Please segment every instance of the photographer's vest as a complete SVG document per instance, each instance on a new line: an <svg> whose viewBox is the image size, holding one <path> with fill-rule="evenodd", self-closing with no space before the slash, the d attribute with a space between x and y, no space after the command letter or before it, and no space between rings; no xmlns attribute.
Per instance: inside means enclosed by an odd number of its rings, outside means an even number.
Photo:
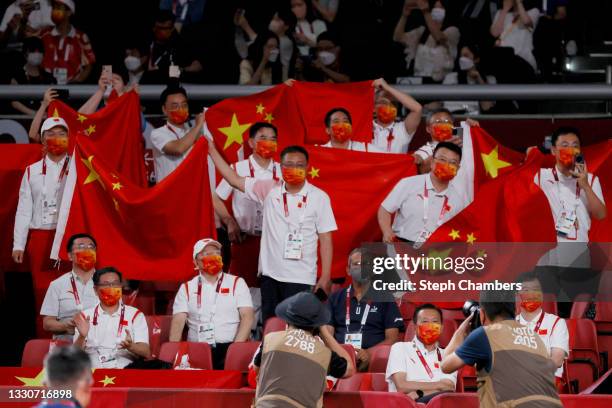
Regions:
<svg viewBox="0 0 612 408"><path fill-rule="evenodd" d="M321 339L299 329L291 329L284 331L270 333L264 337L261 361L256 390L255 407L260 408L301 407L321 407L323 394L326 384L326 377L331 358L331 352L325 345Z"/></svg>
<svg viewBox="0 0 612 408"><path fill-rule="evenodd" d="M481 408L498 407L528 407L533 408L562 407L555 386L554 380L555 364L549 357L545 346L537 334L514 320L503 320L505 321L483 327L490 345L492 356L490 373L483 368L478 373L478 390Z"/></svg>

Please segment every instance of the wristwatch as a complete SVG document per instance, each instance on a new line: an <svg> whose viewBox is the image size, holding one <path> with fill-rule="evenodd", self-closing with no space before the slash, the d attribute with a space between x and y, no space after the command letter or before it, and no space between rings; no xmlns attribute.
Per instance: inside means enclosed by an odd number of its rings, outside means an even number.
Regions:
<svg viewBox="0 0 612 408"><path fill-rule="evenodd" d="M416 392L418 396L419 399L423 397L424 396L424 392L421 390L416 390Z"/></svg>

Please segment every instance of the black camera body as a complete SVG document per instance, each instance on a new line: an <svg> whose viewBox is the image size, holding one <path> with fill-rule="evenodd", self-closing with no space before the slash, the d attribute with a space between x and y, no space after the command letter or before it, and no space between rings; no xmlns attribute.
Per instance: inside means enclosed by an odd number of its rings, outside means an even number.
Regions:
<svg viewBox="0 0 612 408"><path fill-rule="evenodd" d="M479 302L472 300L467 300L464 304L462 309L463 315L467 318L473 314L474 316L470 323L470 332L481 326L479 314L480 308Z"/></svg>

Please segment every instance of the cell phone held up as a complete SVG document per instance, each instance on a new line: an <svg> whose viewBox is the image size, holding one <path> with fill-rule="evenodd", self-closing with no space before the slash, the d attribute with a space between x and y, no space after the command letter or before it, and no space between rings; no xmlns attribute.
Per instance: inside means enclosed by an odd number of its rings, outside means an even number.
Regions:
<svg viewBox="0 0 612 408"><path fill-rule="evenodd" d="M327 301L328 297L327 293L321 288L318 288L316 292L314 293L317 298L322 302L323 302Z"/></svg>
<svg viewBox="0 0 612 408"><path fill-rule="evenodd" d="M69 98L69 90L67 89L54 89L56 96L57 99L63 101L67 101Z"/></svg>

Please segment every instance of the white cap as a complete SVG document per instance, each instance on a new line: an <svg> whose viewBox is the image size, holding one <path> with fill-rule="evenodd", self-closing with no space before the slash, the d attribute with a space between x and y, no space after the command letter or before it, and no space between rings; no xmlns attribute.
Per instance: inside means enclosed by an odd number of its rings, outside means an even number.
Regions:
<svg viewBox="0 0 612 408"><path fill-rule="evenodd" d="M202 239L196 242L193 249L193 259L195 259L197 255L198 254L205 249L205 247L209 245L213 245L217 247L217 248L221 250L222 246L219 242L215 240L210 238L205 238L207 239Z"/></svg>
<svg viewBox="0 0 612 408"><path fill-rule="evenodd" d="M70 9L73 14L75 13L75 4L73 0L54 0L56 1L63 4Z"/></svg>
<svg viewBox="0 0 612 408"><path fill-rule="evenodd" d="M66 122L63 118L59 117L48 117L43 123L41 129L41 135L46 131L53 128L57 126L61 126L65 128L67 132L69 130L68 126Z"/></svg>

